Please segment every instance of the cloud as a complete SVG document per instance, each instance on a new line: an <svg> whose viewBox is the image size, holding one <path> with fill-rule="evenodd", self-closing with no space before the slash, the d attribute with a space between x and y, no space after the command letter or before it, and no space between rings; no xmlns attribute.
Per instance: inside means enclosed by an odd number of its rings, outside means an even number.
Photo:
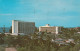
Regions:
<svg viewBox="0 0 80 51"><path fill-rule="evenodd" d="M18 3L19 3L16 8L18 8L16 12L19 12L16 17L18 18L15 18L19 20L32 21L37 22L37 24L40 23L46 23L44 22L49 23L51 23L56 25L65 24L63 25L68 25L69 23L73 24L71 23L76 21L73 20L78 19L78 21L75 22L79 22L79 19L80 13L79 15L80 11L80 6L78 5L80 5L79 1L73 0L19 0ZM5 15L14 15L12 14L2 14ZM34 12L35 9L35 14Z"/></svg>
<svg viewBox="0 0 80 51"><path fill-rule="evenodd" d="M68 16L66 17L68 17L77 15L76 16L78 15L79 16L78 12L79 14L80 12L80 8L79 4L80 6L79 0L78 1L74 0L28 0L30 1L26 0L20 0L20 2L21 2L25 5L30 4L33 6L28 6L33 8L33 12L34 10L35 8L35 14L36 14L38 18L42 17L46 18L44 19L55 17L53 18L58 17L60 17L61 20L61 16L64 17ZM28 13L31 14L32 14L32 13ZM34 17L35 17L35 16L34 15ZM34 13L33 13L33 14L34 14Z"/></svg>
<svg viewBox="0 0 80 51"><path fill-rule="evenodd" d="M77 8L79 7L77 6L76 5L78 1L68 0L37 0L39 1L34 0L36 1L32 2L35 9L35 10L39 10L45 13L48 12L59 13L71 11L76 11L76 7ZM79 9L78 8L78 10L79 10Z"/></svg>
<svg viewBox="0 0 80 51"><path fill-rule="evenodd" d="M31 8L35 9L35 12L44 14L45 16L48 12L52 14L53 13L54 14L58 14L56 15L67 12L72 12L72 11L76 12L80 12L79 8L80 10L80 6L78 5L80 5L79 1L73 0L28 0L30 1L26 0L20 0L21 5L23 3L25 5L29 5L29 7L33 7ZM31 4L32 6L30 6Z"/></svg>
<svg viewBox="0 0 80 51"><path fill-rule="evenodd" d="M0 14L1 15L7 15L5 16L15 15L13 14Z"/></svg>

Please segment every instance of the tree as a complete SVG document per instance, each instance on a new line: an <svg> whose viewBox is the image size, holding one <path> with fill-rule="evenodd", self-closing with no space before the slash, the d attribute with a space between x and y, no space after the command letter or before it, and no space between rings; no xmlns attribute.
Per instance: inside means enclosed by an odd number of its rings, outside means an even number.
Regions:
<svg viewBox="0 0 80 51"><path fill-rule="evenodd" d="M3 27L3 33L5 33L5 24Z"/></svg>
<svg viewBox="0 0 80 51"><path fill-rule="evenodd" d="M9 32L10 33L12 33L12 27L11 25Z"/></svg>
<svg viewBox="0 0 80 51"><path fill-rule="evenodd" d="M0 34L0 44L4 44L4 40L5 34Z"/></svg>
<svg viewBox="0 0 80 51"><path fill-rule="evenodd" d="M39 32L39 30L36 26L35 28L35 32Z"/></svg>
<svg viewBox="0 0 80 51"><path fill-rule="evenodd" d="M10 35L8 35L4 37L4 41L6 45L7 44L9 46L14 46L15 41L14 36Z"/></svg>
<svg viewBox="0 0 80 51"><path fill-rule="evenodd" d="M64 46L60 47L58 51L70 51L70 47L68 46Z"/></svg>
<svg viewBox="0 0 80 51"><path fill-rule="evenodd" d="M70 48L70 51L80 51L80 44L76 44L73 48Z"/></svg>

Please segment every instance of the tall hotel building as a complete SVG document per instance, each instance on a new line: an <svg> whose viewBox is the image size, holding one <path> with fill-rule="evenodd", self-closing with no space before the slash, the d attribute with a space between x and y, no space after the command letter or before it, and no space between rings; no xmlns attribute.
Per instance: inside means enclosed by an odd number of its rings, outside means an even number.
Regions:
<svg viewBox="0 0 80 51"><path fill-rule="evenodd" d="M46 24L46 26L40 26L39 28L39 32L48 32L49 33L50 32L55 34L59 34L60 31L61 33L61 27L55 26L49 26L49 24Z"/></svg>
<svg viewBox="0 0 80 51"><path fill-rule="evenodd" d="M16 35L19 34L25 35L29 34L33 34L35 31L35 22L24 22L24 21L12 20L12 34Z"/></svg>

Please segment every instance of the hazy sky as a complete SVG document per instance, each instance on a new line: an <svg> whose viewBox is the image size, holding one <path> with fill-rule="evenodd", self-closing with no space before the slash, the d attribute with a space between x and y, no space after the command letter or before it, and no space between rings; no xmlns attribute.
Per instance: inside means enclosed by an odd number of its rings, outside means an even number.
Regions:
<svg viewBox="0 0 80 51"><path fill-rule="evenodd" d="M46 24L50 24L52 26L60 26L71 27L75 27L80 26L80 0L0 0L0 27L2 27L4 25L7 27L11 26L12 20L17 19L15 20L30 21L31 22L32 21L36 23L36 26L44 26Z"/></svg>

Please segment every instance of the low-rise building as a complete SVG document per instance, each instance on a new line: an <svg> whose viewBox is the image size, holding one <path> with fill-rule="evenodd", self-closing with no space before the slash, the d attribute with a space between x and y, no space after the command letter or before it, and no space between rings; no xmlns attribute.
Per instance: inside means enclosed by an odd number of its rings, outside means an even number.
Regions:
<svg viewBox="0 0 80 51"><path fill-rule="evenodd" d="M39 28L39 32L49 32L57 34L59 34L60 31L61 33L61 27L55 26L51 26L48 24L45 25L47 26L40 26Z"/></svg>

